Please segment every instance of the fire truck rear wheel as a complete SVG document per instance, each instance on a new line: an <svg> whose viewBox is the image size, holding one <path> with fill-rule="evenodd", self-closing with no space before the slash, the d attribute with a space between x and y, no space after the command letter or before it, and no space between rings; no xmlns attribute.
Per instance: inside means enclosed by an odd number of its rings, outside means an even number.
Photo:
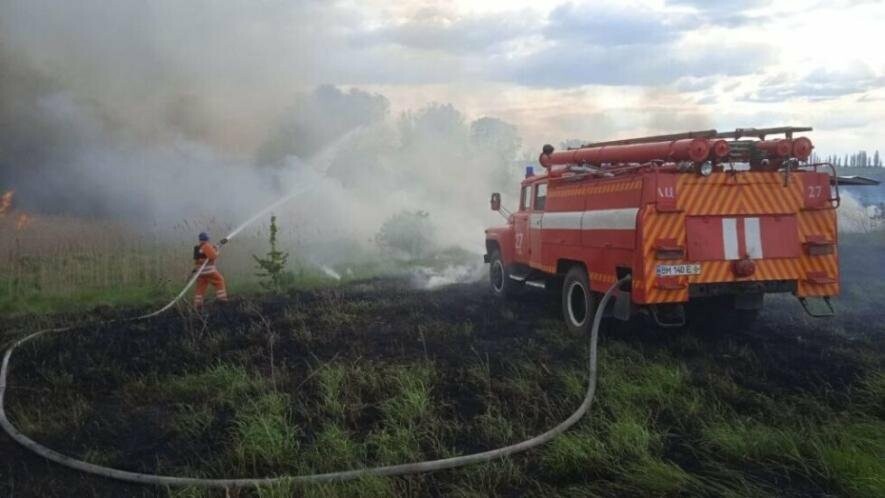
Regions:
<svg viewBox="0 0 885 498"><path fill-rule="evenodd" d="M499 251L495 250L490 254L489 280L491 292L497 297L505 299L514 296L518 290L517 283L510 278L510 270L509 265L504 264Z"/></svg>
<svg viewBox="0 0 885 498"><path fill-rule="evenodd" d="M564 319L568 327L572 332L583 333L587 331L596 313L598 298L596 294L591 291L587 274L582 266L573 266L567 273L563 282L562 291L562 307Z"/></svg>

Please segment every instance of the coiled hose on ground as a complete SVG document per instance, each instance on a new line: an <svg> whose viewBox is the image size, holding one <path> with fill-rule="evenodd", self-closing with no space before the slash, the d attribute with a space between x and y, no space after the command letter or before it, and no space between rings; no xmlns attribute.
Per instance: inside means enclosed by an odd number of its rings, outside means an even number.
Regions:
<svg viewBox="0 0 885 498"><path fill-rule="evenodd" d="M13 352L21 345L45 334L69 331L75 326L45 329L35 332L13 343L5 352L0 369L0 425L10 437L27 449L47 459L72 469L105 477L135 483L172 487L188 486L193 487L234 488L265 486L288 482L321 482L353 480L366 476L393 476L422 473L487 462L528 450L548 442L568 429L584 416L590 408L594 397L597 379L597 347L598 331L603 313L615 289L629 281L630 277L626 276L612 285L601 299L590 330L589 344L587 389L582 403L568 418L549 430L530 439L507 446L478 453L442 459L308 475L249 478L205 478L169 476L132 472L93 464L64 455L33 440L18 430L8 419L5 410L5 398L9 365ZM130 321L147 319L159 315L177 303L196 281L199 270L176 297L165 306L153 312L132 318L112 321ZM227 236L230 240L244 228L275 207L298 195L297 191L272 204L245 222Z"/></svg>

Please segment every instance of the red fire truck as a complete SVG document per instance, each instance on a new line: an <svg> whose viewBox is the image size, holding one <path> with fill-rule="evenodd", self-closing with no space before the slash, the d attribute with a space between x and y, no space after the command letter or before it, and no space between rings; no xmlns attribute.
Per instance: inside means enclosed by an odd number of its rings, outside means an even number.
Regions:
<svg viewBox="0 0 885 498"><path fill-rule="evenodd" d="M782 127L719 132L710 130L597 143L558 152L546 144L539 158L543 171L536 175L530 166L521 184L518 209L511 213L502 209L500 193L492 194L491 206L507 218L506 226L486 229L486 262L490 263L490 288L496 296L507 297L527 286L561 290L563 317L571 329L581 330L593 319L599 295L622 277L631 275L630 283L619 293L611 314L623 320L640 311L648 313L660 326L679 326L685 323L685 304L705 298L734 310L740 320L751 320L762 306L765 293L793 293L811 315L831 316L830 297L839 294L836 212L840 200L836 173L831 164L811 163L812 141L800 134L812 128Z"/></svg>

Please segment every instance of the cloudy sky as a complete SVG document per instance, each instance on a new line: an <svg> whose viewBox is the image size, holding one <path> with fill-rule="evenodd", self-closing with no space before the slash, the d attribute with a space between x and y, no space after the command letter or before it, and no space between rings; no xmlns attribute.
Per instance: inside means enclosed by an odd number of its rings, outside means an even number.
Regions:
<svg viewBox="0 0 885 498"><path fill-rule="evenodd" d="M101 102L108 115L141 116L145 133L160 133L151 114L181 110L204 115L198 131L203 138L233 149L253 150L296 93L323 83L385 94L394 113L434 102L452 103L471 119L491 115L517 125L527 150L571 138L602 139L681 130L789 124L813 126L820 153L879 148L885 135L885 54L879 39L885 22L885 2L840 0L803 2L667 0L663 1L432 0L428 1L350 0L344 1L222 0L141 2L9 0L0 8L0 40L5 50L50 74L61 65L67 69L48 84L61 85L80 99Z"/></svg>
<svg viewBox="0 0 885 498"><path fill-rule="evenodd" d="M876 40L885 22L885 3L856 1L800 2L678 0L674 1L570 2L534 0L485 2L430 2L387 11L364 10L366 17L354 35L362 52L394 55L379 81L365 81L408 106L430 97L451 101L473 113L489 113L518 124L527 144L558 143L564 137L599 139L698 128L806 124L816 127L815 137L821 148L831 152L878 147L885 136L885 52Z"/></svg>

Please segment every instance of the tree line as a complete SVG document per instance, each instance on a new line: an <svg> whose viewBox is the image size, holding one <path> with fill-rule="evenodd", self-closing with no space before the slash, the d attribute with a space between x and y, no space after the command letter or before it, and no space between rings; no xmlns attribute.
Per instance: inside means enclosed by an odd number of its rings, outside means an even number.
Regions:
<svg viewBox="0 0 885 498"><path fill-rule="evenodd" d="M878 150L871 155L866 151L862 150L852 154L822 156L813 152L809 161L813 163L822 162L828 162L838 167L883 167L882 159Z"/></svg>

